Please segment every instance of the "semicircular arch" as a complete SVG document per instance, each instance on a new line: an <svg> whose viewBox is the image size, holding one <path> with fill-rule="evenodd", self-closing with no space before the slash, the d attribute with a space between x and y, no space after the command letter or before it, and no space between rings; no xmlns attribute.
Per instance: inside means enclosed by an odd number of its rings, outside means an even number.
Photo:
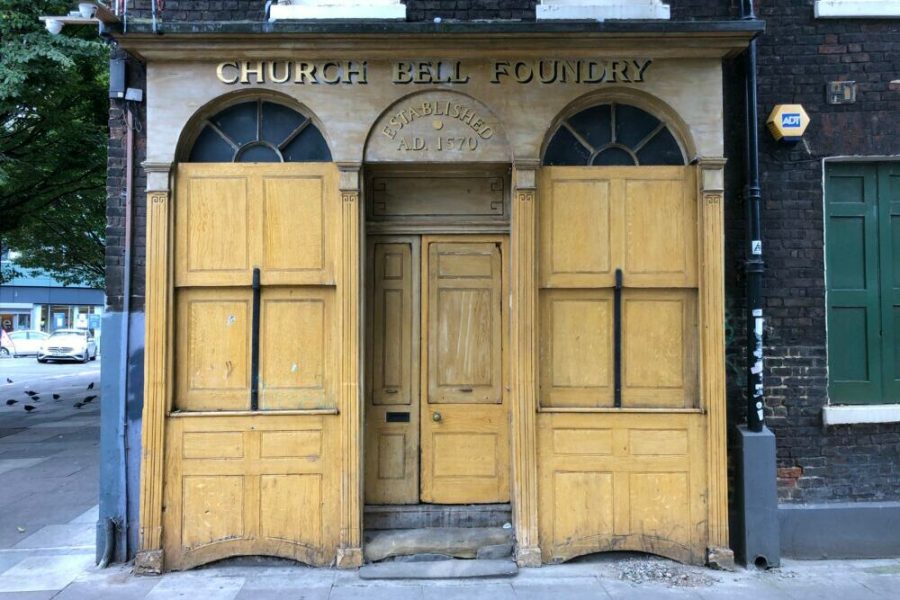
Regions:
<svg viewBox="0 0 900 600"><path fill-rule="evenodd" d="M667 103L648 93L628 88L598 91L583 95L572 102L559 113L546 132L541 148L541 162L545 165L632 165L689 164L698 153L688 125ZM643 154L647 160L641 160Z"/></svg>
<svg viewBox="0 0 900 600"><path fill-rule="evenodd" d="M313 111L286 94L268 90L242 90L218 97L198 109L187 122L180 135L175 154L176 162L328 162L332 161L331 144L324 125Z"/></svg>

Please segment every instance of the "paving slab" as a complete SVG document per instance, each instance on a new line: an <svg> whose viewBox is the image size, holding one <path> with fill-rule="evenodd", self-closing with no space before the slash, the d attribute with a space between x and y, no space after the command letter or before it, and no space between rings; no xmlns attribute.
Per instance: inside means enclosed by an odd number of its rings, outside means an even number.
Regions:
<svg viewBox="0 0 900 600"><path fill-rule="evenodd" d="M0 475L13 470L32 467L46 460L46 458L33 457L29 458L10 458L0 457Z"/></svg>
<svg viewBox="0 0 900 600"><path fill-rule="evenodd" d="M50 600L58 593L54 591L38 591L36 592L0 592L0 600Z"/></svg>
<svg viewBox="0 0 900 600"><path fill-rule="evenodd" d="M598 580L583 579L577 582L569 582L549 585L545 584L513 585L516 599L523 600L609 600L610 596ZM626 599L631 596L621 596Z"/></svg>
<svg viewBox="0 0 900 600"><path fill-rule="evenodd" d="M92 507L70 521L69 522L73 524L78 523L89 523L93 525L96 524L99 518L99 504L97 504Z"/></svg>
<svg viewBox="0 0 900 600"><path fill-rule="evenodd" d="M418 585L386 585L382 583L378 585L359 585L333 588L328 600L424 600L422 587Z"/></svg>
<svg viewBox="0 0 900 600"><path fill-rule="evenodd" d="M16 565L8 569L0 575L0 592L23 592L61 590L74 580L78 575L85 571L93 565L93 554L76 554L60 556L35 556L24 559Z"/></svg>
<svg viewBox="0 0 900 600"><path fill-rule="evenodd" d="M498 577L515 575L518 571L516 564L510 560L449 559L441 561L409 562L390 562L366 565L359 569L358 576L362 579L430 579Z"/></svg>
<svg viewBox="0 0 900 600"><path fill-rule="evenodd" d="M174 600L178 599L203 600L233 600L241 589L245 581L244 577L207 577L190 574L183 575L179 574L162 578L145 597L148 600Z"/></svg>
<svg viewBox="0 0 900 600"><path fill-rule="evenodd" d="M45 526L15 545L16 549L68 547L83 547L92 551L95 545L96 535L95 523L70 523L59 525L51 525Z"/></svg>
<svg viewBox="0 0 900 600"><path fill-rule="evenodd" d="M511 584L507 583L491 583L475 585L468 584L442 585L439 581L422 587L424 600L471 600L475 598L488 598L492 600L516 600L516 594Z"/></svg>

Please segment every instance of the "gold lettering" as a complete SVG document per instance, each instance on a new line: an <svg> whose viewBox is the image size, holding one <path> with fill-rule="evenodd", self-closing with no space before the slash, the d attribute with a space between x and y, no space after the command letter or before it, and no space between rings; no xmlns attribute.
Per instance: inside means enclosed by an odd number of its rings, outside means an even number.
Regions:
<svg viewBox="0 0 900 600"><path fill-rule="evenodd" d="M216 70L217 78L222 82L226 84L236 84L240 76L236 73L232 76L225 76L225 69L229 68L237 70L238 66L237 62L223 62L218 65Z"/></svg>
<svg viewBox="0 0 900 600"><path fill-rule="evenodd" d="M612 61L610 65L609 74L610 75L609 80L613 82L621 81L626 82L631 82L627 75L628 63L624 61Z"/></svg>
<svg viewBox="0 0 900 600"><path fill-rule="evenodd" d="M415 71L414 83L418 84L421 83L432 83L434 80L434 75L432 71L432 64L427 62L419 62Z"/></svg>
<svg viewBox="0 0 900 600"><path fill-rule="evenodd" d="M538 63L539 78L540 82L545 84L554 83L557 78L557 61L545 61L541 60ZM547 73L545 73L545 66L552 67L552 69Z"/></svg>
<svg viewBox="0 0 900 600"><path fill-rule="evenodd" d="M266 63L269 81L273 83L286 83L290 78L290 69L291 63L288 61L272 61ZM277 67L280 63L284 68L284 74L280 77L277 73Z"/></svg>
<svg viewBox="0 0 900 600"><path fill-rule="evenodd" d="M639 60L635 60L631 61L634 66L637 70L637 73L632 81L636 82L644 82L644 73L649 65L652 63L652 59L647 59L642 62Z"/></svg>
<svg viewBox="0 0 900 600"><path fill-rule="evenodd" d="M245 84L250 83L249 78L250 74L255 75L256 79L256 83L264 83L265 79L263 70L262 61L256 61L254 64L256 68L250 68L251 62L249 61L242 61L240 65L240 83Z"/></svg>
<svg viewBox="0 0 900 600"><path fill-rule="evenodd" d="M577 84L580 80L579 73L579 66L581 61L563 61L561 66L560 75L560 82L564 83L570 81Z"/></svg>
<svg viewBox="0 0 900 600"><path fill-rule="evenodd" d="M587 72L586 76L582 78L582 82L587 83L602 83L606 77L606 66L595 61L587 61L586 65L587 67Z"/></svg>
<svg viewBox="0 0 900 600"><path fill-rule="evenodd" d="M470 80L470 76L467 74L462 76L461 69L461 61L455 61L452 63L452 70L451 75L448 79L448 83L466 83Z"/></svg>
<svg viewBox="0 0 900 600"><path fill-rule="evenodd" d="M363 61L359 63L352 61L345 61L343 69L344 75L343 82L347 84L357 83L362 84L367 84L367 62ZM358 78L354 83L354 77Z"/></svg>
<svg viewBox="0 0 900 600"><path fill-rule="evenodd" d="M315 76L316 67L313 63L303 62L299 62L295 64L295 71L294 82L298 84L317 83Z"/></svg>
<svg viewBox="0 0 900 600"><path fill-rule="evenodd" d="M501 83L500 78L501 75L507 77L509 76L509 62L504 61L502 62L493 62L493 75L489 83L496 84Z"/></svg>
<svg viewBox="0 0 900 600"><path fill-rule="evenodd" d="M326 84L333 85L341 82L341 78L340 65L336 62L327 62L322 65L321 74L322 82ZM329 76L329 70L334 70L334 76Z"/></svg>
<svg viewBox="0 0 900 600"><path fill-rule="evenodd" d="M514 76L518 83L524 84L532 81L534 74L533 69L527 63L519 61L515 64L514 71Z"/></svg>
<svg viewBox="0 0 900 600"><path fill-rule="evenodd" d="M401 62L394 63L393 72L393 83L402 84L407 84L412 82L413 80L411 73L412 64Z"/></svg>

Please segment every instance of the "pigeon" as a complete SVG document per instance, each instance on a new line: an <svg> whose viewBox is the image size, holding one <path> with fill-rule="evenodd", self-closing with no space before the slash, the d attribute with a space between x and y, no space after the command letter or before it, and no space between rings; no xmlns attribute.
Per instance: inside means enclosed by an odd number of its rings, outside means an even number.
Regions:
<svg viewBox="0 0 900 600"><path fill-rule="evenodd" d="M13 383L13 379L12 381L8 376L6 379L6 381L8 384L12 384Z"/></svg>
<svg viewBox="0 0 900 600"><path fill-rule="evenodd" d="M40 401L40 397L36 395L30 397L31 400L39 402Z"/></svg>
<svg viewBox="0 0 900 600"><path fill-rule="evenodd" d="M31 405L25 405L24 408L27 412L30 412L36 409L37 408Z"/></svg>
<svg viewBox="0 0 900 600"><path fill-rule="evenodd" d="M6 405L9 406L16 404L18 401L14 399L9 399L6 401Z"/></svg>
<svg viewBox="0 0 900 600"><path fill-rule="evenodd" d="M61 396L59 394L53 393L52 396L54 400L60 400Z"/></svg>
<svg viewBox="0 0 900 600"><path fill-rule="evenodd" d="M88 390L92 390L94 387L94 382L91 382L87 387Z"/></svg>
<svg viewBox="0 0 900 600"><path fill-rule="evenodd" d="M80 409L83 405L83 404L79 402L74 404L74 407Z"/></svg>
<svg viewBox="0 0 900 600"><path fill-rule="evenodd" d="M97 398L97 396L96 395L92 395L85 398L84 397L83 403L87 404Z"/></svg>
<svg viewBox="0 0 900 600"><path fill-rule="evenodd" d="M38 393L31 390L26 390L24 393L31 397L33 397L37 395L37 394Z"/></svg>

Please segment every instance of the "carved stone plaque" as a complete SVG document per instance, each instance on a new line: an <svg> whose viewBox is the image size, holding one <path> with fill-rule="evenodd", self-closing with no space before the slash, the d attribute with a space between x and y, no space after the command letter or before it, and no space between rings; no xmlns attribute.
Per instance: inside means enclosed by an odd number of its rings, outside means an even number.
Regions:
<svg viewBox="0 0 900 600"><path fill-rule="evenodd" d="M380 118L373 129L366 150L365 161L370 162L509 162L511 158L506 138L496 117L484 104L464 94L444 91L419 93L405 98L392 105Z"/></svg>

